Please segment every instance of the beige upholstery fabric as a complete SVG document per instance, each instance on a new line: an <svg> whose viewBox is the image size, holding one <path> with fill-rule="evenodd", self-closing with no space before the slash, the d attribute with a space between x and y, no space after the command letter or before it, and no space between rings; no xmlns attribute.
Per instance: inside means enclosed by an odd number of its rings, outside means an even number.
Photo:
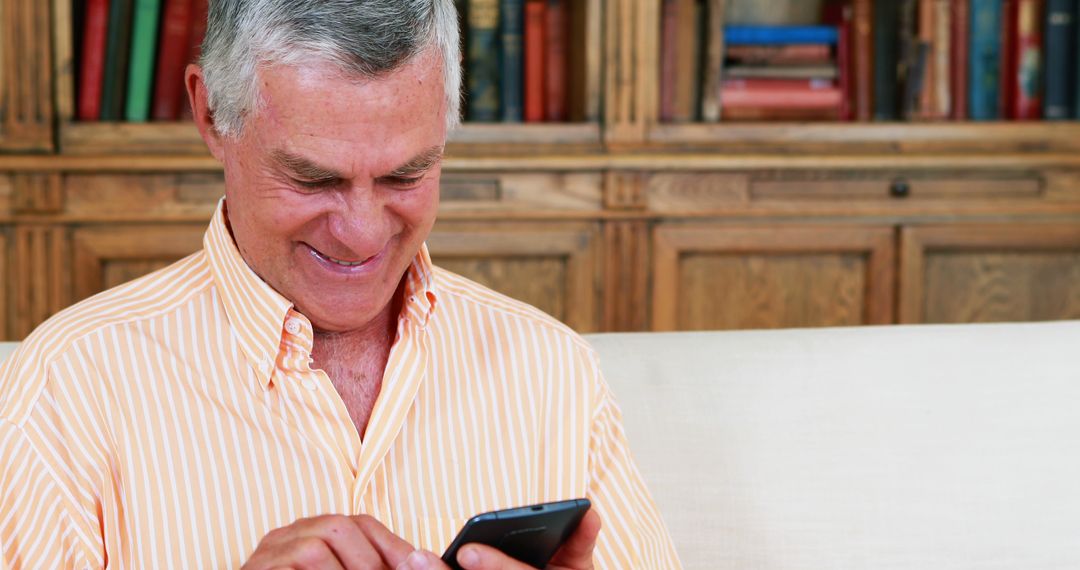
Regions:
<svg viewBox="0 0 1080 570"><path fill-rule="evenodd" d="M981 568L1080 569L1080 322L1043 324L937 326L700 333L590 335L600 355L602 367L624 410L626 428L639 465L661 508L687 569L970 569Z"/></svg>
<svg viewBox="0 0 1080 570"><path fill-rule="evenodd" d="M780 569L873 568L877 569L1080 568L1080 322L1050 324L937 326L745 332L591 336L606 376L623 408L631 446L669 526L687 569Z"/></svg>

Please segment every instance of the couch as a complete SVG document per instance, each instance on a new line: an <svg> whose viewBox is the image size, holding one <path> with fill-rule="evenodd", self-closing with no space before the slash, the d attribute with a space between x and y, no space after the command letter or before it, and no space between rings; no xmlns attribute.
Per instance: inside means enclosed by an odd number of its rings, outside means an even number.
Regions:
<svg viewBox="0 0 1080 570"><path fill-rule="evenodd" d="M887 569L1080 569L1080 321L1034 324L922 326L691 333L601 334L588 336L599 353L603 370L623 409L625 424L637 462L661 509L687 569L785 569L876 568Z"/></svg>

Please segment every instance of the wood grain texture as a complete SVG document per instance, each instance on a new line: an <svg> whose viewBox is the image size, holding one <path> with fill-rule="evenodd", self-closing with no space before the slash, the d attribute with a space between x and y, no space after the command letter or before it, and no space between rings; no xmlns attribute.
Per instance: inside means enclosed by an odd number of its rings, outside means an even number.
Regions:
<svg viewBox="0 0 1080 570"><path fill-rule="evenodd" d="M12 323L10 327L12 338L21 339L51 315L69 305L72 300L70 293L71 281L69 247L66 228L60 226L27 224L18 226L14 229L13 266L12 271L14 295L11 314Z"/></svg>
<svg viewBox="0 0 1080 570"><path fill-rule="evenodd" d="M53 150L52 131L54 110L52 96L52 49L50 29L50 3L42 0L3 0L0 4L0 150L18 152L33 152Z"/></svg>
<svg viewBox="0 0 1080 570"><path fill-rule="evenodd" d="M434 262L509 296L534 305L579 331L599 331L597 292L598 288L598 229L592 225L568 224L482 224L439 223L427 241Z"/></svg>
<svg viewBox="0 0 1080 570"><path fill-rule="evenodd" d="M754 200L897 200L891 191L894 182L906 184L908 194L902 200L942 200L951 199L964 202L982 199L1033 199L1041 197L1045 182L1037 171L1019 171L996 169L965 171L957 169L949 172L929 172L917 170L888 170L866 171L853 170L833 171L806 171L790 170L765 172L755 176L751 183L751 194Z"/></svg>
<svg viewBox="0 0 1080 570"><path fill-rule="evenodd" d="M1062 319L1080 317L1080 280L1080 223L1035 224L1016 223L987 225L936 225L904 228L901 237L900 293L899 318L904 323L939 322L973 322Z"/></svg>
<svg viewBox="0 0 1080 570"><path fill-rule="evenodd" d="M603 331L648 331L649 313L646 309L649 303L650 259L649 224L643 221L628 221L605 223L603 230L603 272Z"/></svg>
<svg viewBox="0 0 1080 570"><path fill-rule="evenodd" d="M61 212L64 208L64 191L60 173L43 174L39 173L16 173L11 176L12 193L11 198L11 208L15 213L24 214L49 214Z"/></svg>
<svg viewBox="0 0 1080 570"><path fill-rule="evenodd" d="M11 285L14 280L13 275L13 268L9 265L8 234L8 228L0 226L0 340L6 341L21 340L23 335L19 335L14 329L14 324L9 317L9 307L13 307L15 303Z"/></svg>
<svg viewBox="0 0 1080 570"><path fill-rule="evenodd" d="M607 209L624 210L643 210L646 206L644 184L644 176L640 172L609 171L604 174L604 204Z"/></svg>
<svg viewBox="0 0 1080 570"><path fill-rule="evenodd" d="M690 327L703 328L818 326L843 323L880 324L892 322L894 299L894 236L890 227L752 226L696 225L659 225L654 231L652 330L682 330Z"/></svg>
<svg viewBox="0 0 1080 570"><path fill-rule="evenodd" d="M649 210L660 213L684 212L689 211L707 211L717 208L731 207L735 205L745 204L749 201L750 185L750 176L745 173L707 172L693 173L656 173L649 175L645 184L645 199Z"/></svg>
<svg viewBox="0 0 1080 570"><path fill-rule="evenodd" d="M200 249L206 225L158 226L94 227L79 228L72 231L72 249L73 301L77 301L178 260Z"/></svg>

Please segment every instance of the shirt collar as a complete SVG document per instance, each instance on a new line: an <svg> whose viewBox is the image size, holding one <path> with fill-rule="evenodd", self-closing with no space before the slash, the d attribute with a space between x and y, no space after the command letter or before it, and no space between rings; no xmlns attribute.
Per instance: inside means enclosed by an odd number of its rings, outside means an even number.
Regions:
<svg viewBox="0 0 1080 570"><path fill-rule="evenodd" d="M264 281L247 265L236 246L227 224L226 204L224 197L219 203L204 238L204 245L213 278L232 331L239 343L242 351L257 371L263 388L268 386L281 349L285 321L294 305ZM406 272L402 309L398 321L422 329L426 327L435 309L436 297L433 267L426 244L423 244Z"/></svg>

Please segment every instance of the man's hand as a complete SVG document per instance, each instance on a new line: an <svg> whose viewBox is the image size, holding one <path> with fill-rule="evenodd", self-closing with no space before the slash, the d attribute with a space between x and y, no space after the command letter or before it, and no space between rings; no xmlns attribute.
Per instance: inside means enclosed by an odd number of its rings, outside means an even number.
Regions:
<svg viewBox="0 0 1080 570"><path fill-rule="evenodd" d="M586 514L576 530L556 554L547 567L548 570L593 570L593 553L601 524L600 516L590 509ZM492 547L478 544L470 544L461 548L458 553L458 563L467 570L524 570L532 568L514 560Z"/></svg>
<svg viewBox="0 0 1080 570"><path fill-rule="evenodd" d="M414 552L415 548L391 532L377 520L369 516L324 515L300 520L290 525L273 530L262 539L255 551L244 566L242 570L266 570L284 568L341 570L396 569Z"/></svg>

